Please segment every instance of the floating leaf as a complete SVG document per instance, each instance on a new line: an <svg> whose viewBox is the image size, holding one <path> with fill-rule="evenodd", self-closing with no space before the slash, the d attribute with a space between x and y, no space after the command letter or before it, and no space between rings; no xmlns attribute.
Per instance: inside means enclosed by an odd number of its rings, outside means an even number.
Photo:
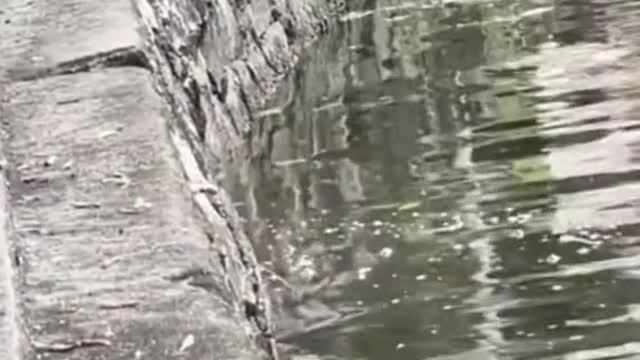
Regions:
<svg viewBox="0 0 640 360"><path fill-rule="evenodd" d="M402 205L398 207L397 211L409 211L418 208L421 204L421 202L417 201L413 201L415 202L409 202Z"/></svg>

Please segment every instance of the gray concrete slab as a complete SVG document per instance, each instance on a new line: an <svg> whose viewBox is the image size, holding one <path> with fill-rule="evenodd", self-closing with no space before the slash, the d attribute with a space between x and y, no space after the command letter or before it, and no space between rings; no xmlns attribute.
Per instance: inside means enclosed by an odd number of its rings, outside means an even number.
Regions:
<svg viewBox="0 0 640 360"><path fill-rule="evenodd" d="M66 0L44 1L22 0L4 0L0 8L0 48L2 52L0 59L0 79L26 77L32 76L37 70L41 73L46 70L61 66L71 73L78 64L78 60L84 63L90 60L114 56L114 52L129 52L142 47L144 37L139 31L139 20L133 7L131 0Z"/></svg>
<svg viewBox="0 0 640 360"><path fill-rule="evenodd" d="M2 114L8 121L11 137L5 147L9 157L10 199L16 232L15 241L20 278L18 297L21 301L23 325L33 352L25 358L34 358L38 354L51 359L256 359L259 353L247 333L247 326L225 295L225 275L216 262L209 259L209 240L202 217L196 208L170 141L167 126L171 112L152 87L151 75L142 68L116 68L10 84L5 90ZM5 259L0 259L1 270L7 268Z"/></svg>

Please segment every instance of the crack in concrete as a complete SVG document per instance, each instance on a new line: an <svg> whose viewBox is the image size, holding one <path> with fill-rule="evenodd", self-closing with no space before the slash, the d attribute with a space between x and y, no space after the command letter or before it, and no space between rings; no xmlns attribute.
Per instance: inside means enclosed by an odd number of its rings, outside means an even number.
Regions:
<svg viewBox="0 0 640 360"><path fill-rule="evenodd" d="M151 70L150 64L146 55L142 49L133 46L129 46L91 55L60 63L50 67L31 69L20 69L12 70L8 75L9 80L14 81L31 81L48 77L80 73L102 68L129 67L140 67Z"/></svg>

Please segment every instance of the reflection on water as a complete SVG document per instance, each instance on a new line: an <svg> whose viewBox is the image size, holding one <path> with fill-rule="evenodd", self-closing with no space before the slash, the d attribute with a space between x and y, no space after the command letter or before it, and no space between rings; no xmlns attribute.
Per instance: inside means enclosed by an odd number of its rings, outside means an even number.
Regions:
<svg viewBox="0 0 640 360"><path fill-rule="evenodd" d="M640 3L634 0L414 0L353 0L337 32L314 49L260 117L252 136L253 162L238 173L238 201L274 289L274 307L280 318L279 340L303 349L297 359L619 359L640 356L640 62Z"/></svg>

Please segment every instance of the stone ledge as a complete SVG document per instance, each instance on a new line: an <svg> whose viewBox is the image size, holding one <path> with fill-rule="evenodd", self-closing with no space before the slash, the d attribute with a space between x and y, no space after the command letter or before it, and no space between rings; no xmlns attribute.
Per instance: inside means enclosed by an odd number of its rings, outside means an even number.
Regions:
<svg viewBox="0 0 640 360"><path fill-rule="evenodd" d="M10 78L40 77L48 75L60 66L68 72L76 72L82 69L83 60L94 61L102 57L108 58L114 51L118 52L141 53L144 41L139 22L130 0L67 0L45 1L23 0L7 0L8 4L3 4L0 15L0 48L2 52L0 59L0 80Z"/></svg>
<svg viewBox="0 0 640 360"><path fill-rule="evenodd" d="M11 119L11 138L6 147L10 160L11 197L21 278L18 285L25 329L33 351L62 359L98 359L171 358L178 356L182 341L191 335L195 342L181 354L190 358L239 359L259 358L257 350L250 340L230 298L225 296L225 274L209 257L209 241L202 218L194 206L174 150L171 145L166 124L171 115L166 105L151 87L152 79L147 71L137 68L118 68L11 84L6 90L11 100L3 110Z"/></svg>

